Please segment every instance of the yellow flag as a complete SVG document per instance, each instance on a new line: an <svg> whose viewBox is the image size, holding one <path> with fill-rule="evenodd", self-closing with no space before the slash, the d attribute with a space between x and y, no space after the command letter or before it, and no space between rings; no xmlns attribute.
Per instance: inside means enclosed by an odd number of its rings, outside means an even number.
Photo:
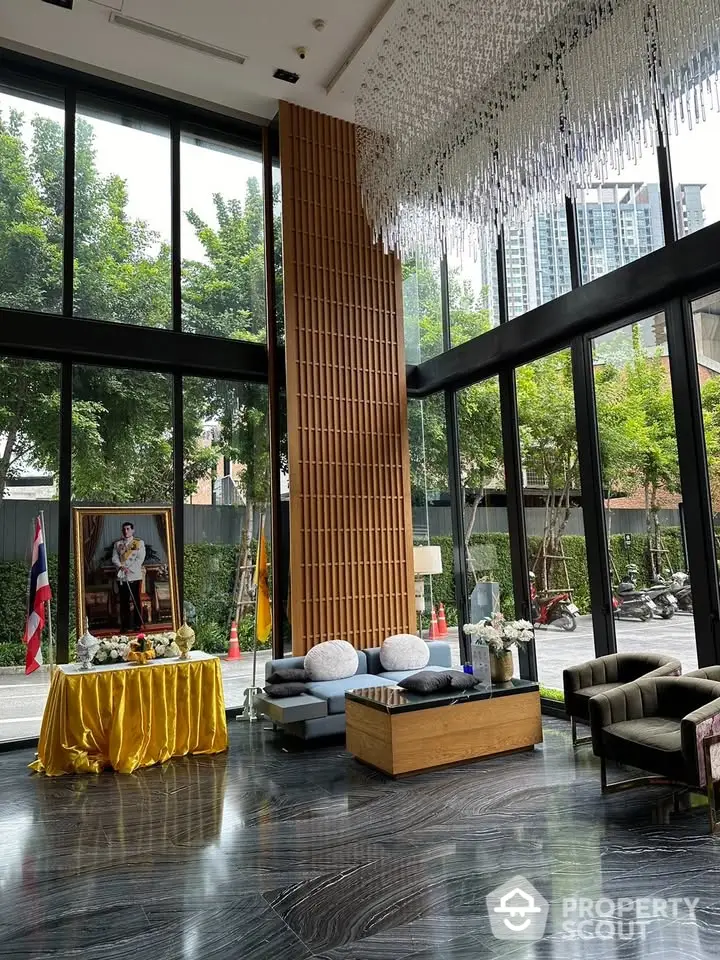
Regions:
<svg viewBox="0 0 720 960"><path fill-rule="evenodd" d="M267 551L264 530L260 531L254 577L254 583L256 587L256 633L258 642L266 642L270 635L272 628L272 619L268 581Z"/></svg>

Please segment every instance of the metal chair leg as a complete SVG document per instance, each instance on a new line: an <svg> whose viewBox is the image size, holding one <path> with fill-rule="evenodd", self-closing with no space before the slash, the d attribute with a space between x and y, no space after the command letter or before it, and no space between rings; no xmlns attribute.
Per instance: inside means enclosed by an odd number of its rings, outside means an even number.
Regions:
<svg viewBox="0 0 720 960"><path fill-rule="evenodd" d="M654 775L646 775L608 783L607 774L607 762L605 756L601 756L601 792L604 794L610 794L636 788L642 786L677 786L676 782L665 777Z"/></svg>
<svg viewBox="0 0 720 960"><path fill-rule="evenodd" d="M577 722L575 717L571 717L571 727L572 743L573 747L590 742L591 742L592 738L591 736L578 737L577 732Z"/></svg>

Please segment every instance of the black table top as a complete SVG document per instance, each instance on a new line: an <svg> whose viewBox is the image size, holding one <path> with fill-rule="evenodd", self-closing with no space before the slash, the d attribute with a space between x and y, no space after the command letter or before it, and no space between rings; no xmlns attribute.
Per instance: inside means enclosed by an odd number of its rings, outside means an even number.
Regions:
<svg viewBox="0 0 720 960"><path fill-rule="evenodd" d="M391 686L381 686L346 692L346 698L384 712L393 713L407 712L469 701L481 700L539 691L539 683L527 680L514 678L505 683L495 683L462 691L446 691L423 694L414 693L399 687Z"/></svg>

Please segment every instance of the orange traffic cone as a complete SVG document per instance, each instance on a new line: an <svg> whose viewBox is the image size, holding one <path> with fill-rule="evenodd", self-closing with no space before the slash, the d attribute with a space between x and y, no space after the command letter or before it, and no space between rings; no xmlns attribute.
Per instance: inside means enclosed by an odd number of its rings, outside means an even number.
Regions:
<svg viewBox="0 0 720 960"><path fill-rule="evenodd" d="M430 640L434 640L438 638L439 634L438 629L438 623L435 606L432 606L431 622L428 637Z"/></svg>
<svg viewBox="0 0 720 960"><path fill-rule="evenodd" d="M229 647L227 658L229 660L241 660L241 655L238 638L237 625L236 621L233 620L231 624Z"/></svg>
<svg viewBox="0 0 720 960"><path fill-rule="evenodd" d="M444 604L440 601L438 611L438 637L444 637L448 635L448 631L445 612Z"/></svg>

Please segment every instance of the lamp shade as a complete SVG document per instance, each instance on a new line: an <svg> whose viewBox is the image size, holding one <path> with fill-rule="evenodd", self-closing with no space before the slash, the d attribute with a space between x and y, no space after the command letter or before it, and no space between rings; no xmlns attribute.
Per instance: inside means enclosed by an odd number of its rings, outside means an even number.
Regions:
<svg viewBox="0 0 720 960"><path fill-rule="evenodd" d="M416 546L413 548L414 558L414 572L416 577L439 574L443 573L441 549L439 546Z"/></svg>

